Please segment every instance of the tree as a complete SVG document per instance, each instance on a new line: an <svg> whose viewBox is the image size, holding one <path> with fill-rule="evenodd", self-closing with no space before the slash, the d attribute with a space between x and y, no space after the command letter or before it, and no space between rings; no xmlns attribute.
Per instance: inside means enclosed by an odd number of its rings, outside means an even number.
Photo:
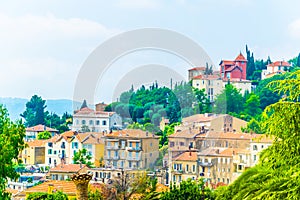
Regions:
<svg viewBox="0 0 300 200"><path fill-rule="evenodd" d="M217 95L215 103L214 110L216 113L220 113L227 114L231 112L233 113L237 113L237 114L241 112L243 108L243 98L239 90L236 88L231 84L227 84L225 87L225 89L218 95Z"/></svg>
<svg viewBox="0 0 300 200"><path fill-rule="evenodd" d="M299 52L297 59L296 66L300 67L300 54Z"/></svg>
<svg viewBox="0 0 300 200"><path fill-rule="evenodd" d="M37 136L39 140L50 139L52 136L50 132L48 131L44 131L37 134L39 135Z"/></svg>
<svg viewBox="0 0 300 200"><path fill-rule="evenodd" d="M161 193L160 198L162 200L175 200L173 199L180 200L195 200L210 199L214 199L213 193L212 192L209 188L205 187L204 183L202 179L198 180L193 180L189 179L181 182L179 186L176 186L176 184L171 185L170 190Z"/></svg>
<svg viewBox="0 0 300 200"><path fill-rule="evenodd" d="M260 101L259 96L253 93L252 92L246 101L244 105L244 112L248 115L252 116L253 117L257 117L257 115L261 114L262 111L260 107Z"/></svg>
<svg viewBox="0 0 300 200"><path fill-rule="evenodd" d="M38 192L29 194L27 198L25 199L28 200L68 200L68 198L66 194L60 191L58 191L52 194L49 194L45 192Z"/></svg>
<svg viewBox="0 0 300 200"><path fill-rule="evenodd" d="M252 76L255 70L255 65L253 52L251 53L250 49L249 51L247 44L246 47L247 60L247 64L246 68L247 70L246 72L246 76L247 80L252 80Z"/></svg>
<svg viewBox="0 0 300 200"><path fill-rule="evenodd" d="M81 150L80 150L74 154L73 161L76 164L86 164L89 168L93 167L93 163L91 161L92 158L91 155L89 155L88 151L84 148Z"/></svg>
<svg viewBox="0 0 300 200"><path fill-rule="evenodd" d="M0 196L4 199L10 199L10 195L5 192L6 186L8 179L14 180L19 177L18 172L14 169L15 164L19 164L22 162L18 158L20 152L25 148L25 144L23 139L25 136L25 128L21 121L18 121L15 123L10 120L8 116L8 111L0 104L0 164Z"/></svg>
<svg viewBox="0 0 300 200"><path fill-rule="evenodd" d="M88 200L103 200L104 199L102 194L101 193L98 189L97 189L93 191L89 190L88 195Z"/></svg>
<svg viewBox="0 0 300 200"><path fill-rule="evenodd" d="M29 127L31 126L35 126L36 125L41 124L45 125L45 111L44 111L46 107L45 102L47 102L40 97L40 96L35 95L31 97L30 101L26 103L26 109L21 115L25 120L25 125Z"/></svg>
<svg viewBox="0 0 300 200"><path fill-rule="evenodd" d="M263 121L262 126L263 130L274 138L273 144L261 153L259 163L255 166L247 170L235 181L232 184L218 192L218 199L292 199L298 199L300 195L299 175L300 171L299 165L300 161L300 146L299 142L300 138L300 101L300 71L297 71L290 74L287 79L274 81L267 85L275 89L275 91L284 95L282 99L278 102L268 106L263 113Z"/></svg>
<svg viewBox="0 0 300 200"><path fill-rule="evenodd" d="M137 174L133 174L122 169L122 170L118 177L116 177L113 181L112 187L116 188L117 192L117 195L118 199L129 200L134 194L138 194L143 196L149 188L150 177L147 176L146 173Z"/></svg>

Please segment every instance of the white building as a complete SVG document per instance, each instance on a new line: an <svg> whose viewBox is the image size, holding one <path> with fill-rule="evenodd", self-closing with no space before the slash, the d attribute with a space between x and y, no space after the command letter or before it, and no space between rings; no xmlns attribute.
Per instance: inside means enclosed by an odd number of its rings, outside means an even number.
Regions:
<svg viewBox="0 0 300 200"><path fill-rule="evenodd" d="M96 111L87 107L84 107L77 111L76 110L74 116L73 114L73 119L72 130L75 131L81 132L81 131L85 132L89 131L94 132L108 132L111 130L109 129L118 128L122 128L122 120L121 116L114 112ZM85 130L82 129L85 127Z"/></svg>
<svg viewBox="0 0 300 200"><path fill-rule="evenodd" d="M269 78L277 74L281 74L286 72L291 67L290 63L289 63L285 61L277 61L272 63L271 63L267 65L267 69L266 70L262 70L261 77L262 80L268 78Z"/></svg>

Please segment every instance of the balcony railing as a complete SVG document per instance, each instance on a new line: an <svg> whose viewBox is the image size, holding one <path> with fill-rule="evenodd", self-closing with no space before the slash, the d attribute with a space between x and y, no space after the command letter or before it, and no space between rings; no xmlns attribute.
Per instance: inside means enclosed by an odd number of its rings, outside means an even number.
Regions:
<svg viewBox="0 0 300 200"><path fill-rule="evenodd" d="M209 167L213 165L213 163L209 162L199 162L199 164L200 166Z"/></svg>
<svg viewBox="0 0 300 200"><path fill-rule="evenodd" d="M141 160L141 159L140 155L139 157L133 157L127 156L127 160L137 161Z"/></svg>
<svg viewBox="0 0 300 200"><path fill-rule="evenodd" d="M120 149L119 146L106 146L106 149L112 149L116 150Z"/></svg>
<svg viewBox="0 0 300 200"><path fill-rule="evenodd" d="M118 160L121 158L118 156L104 156L104 159L107 160Z"/></svg>
<svg viewBox="0 0 300 200"><path fill-rule="evenodd" d="M126 150L131 151L141 151L141 147L126 147Z"/></svg>

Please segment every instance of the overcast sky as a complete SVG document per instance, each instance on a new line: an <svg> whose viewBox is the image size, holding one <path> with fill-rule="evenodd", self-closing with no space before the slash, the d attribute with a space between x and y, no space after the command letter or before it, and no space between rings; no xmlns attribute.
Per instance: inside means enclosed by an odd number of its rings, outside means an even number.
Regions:
<svg viewBox="0 0 300 200"><path fill-rule="evenodd" d="M11 0L6 2L0 1L0 64L1 74L0 85L1 97L18 97L29 98L35 93L46 99L72 99L75 81L81 66L92 51L103 42L117 34L135 29L149 27L155 27L173 30L189 37L198 43L207 53L216 65L223 59L234 59L240 51L245 54L245 44L254 52L255 59L260 58L266 59L269 54L272 60L287 59L297 56L300 51L300 1L264 0L193 0L120 0L104 1L44 0L35 0L17 1ZM99 84L106 82L105 89L95 95L95 101L110 101L114 88L125 73L133 70L135 66L156 63L166 66L170 65L179 67L178 72L187 78L188 65L174 56L152 51L145 51L128 55L114 63L114 69L110 71ZM118 69L119 66L129 66L119 73Z"/></svg>

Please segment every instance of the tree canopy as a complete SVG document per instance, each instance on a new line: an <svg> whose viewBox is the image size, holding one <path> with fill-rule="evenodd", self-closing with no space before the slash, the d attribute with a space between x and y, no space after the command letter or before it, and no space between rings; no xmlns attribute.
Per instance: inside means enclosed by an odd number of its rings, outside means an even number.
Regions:
<svg viewBox="0 0 300 200"><path fill-rule="evenodd" d="M262 126L267 134L274 137L275 139L272 145L261 153L259 163L255 166L245 171L239 178L226 188L223 188L218 191L218 199L282 199L298 199L300 195L300 189L299 178L300 170L299 166L300 160L300 142L299 144L300 136L300 101L300 72L299 70L290 74L287 79L274 81L268 84L269 87L273 87L277 93L283 94L283 98L277 103L269 105L263 112L263 126Z"/></svg>
<svg viewBox="0 0 300 200"><path fill-rule="evenodd" d="M93 163L91 161L92 158L88 151L84 148L80 150L74 154L73 161L76 164L85 164L89 167L93 167Z"/></svg>
<svg viewBox="0 0 300 200"><path fill-rule="evenodd" d="M10 199L10 195L5 192L6 186L8 179L13 179L11 180L17 179L19 175L13 166L20 164L22 162L18 158L19 154L24 148L25 146L23 138L25 137L25 128L21 121L18 121L15 123L10 120L8 116L8 111L0 104L0 164L0 196L4 199Z"/></svg>

